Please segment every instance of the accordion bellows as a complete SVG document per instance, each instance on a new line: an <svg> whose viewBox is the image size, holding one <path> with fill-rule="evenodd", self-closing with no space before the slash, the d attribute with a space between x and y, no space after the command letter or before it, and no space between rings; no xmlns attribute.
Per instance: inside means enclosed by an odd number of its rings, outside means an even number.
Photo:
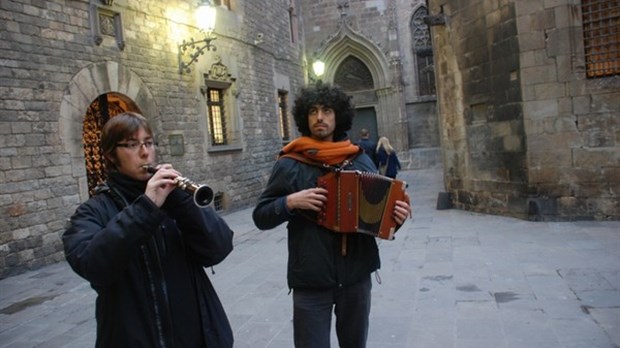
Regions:
<svg viewBox="0 0 620 348"><path fill-rule="evenodd" d="M392 217L396 200L405 200L406 182L373 173L343 170L330 172L318 178L317 186L327 189L327 202L321 212L317 214L317 223L333 231L343 233L365 233L382 239L393 240L397 222Z"/></svg>

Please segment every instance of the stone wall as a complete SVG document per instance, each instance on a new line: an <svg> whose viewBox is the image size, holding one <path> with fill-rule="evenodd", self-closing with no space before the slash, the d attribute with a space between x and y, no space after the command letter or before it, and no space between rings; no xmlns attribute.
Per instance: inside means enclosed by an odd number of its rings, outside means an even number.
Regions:
<svg viewBox="0 0 620 348"><path fill-rule="evenodd" d="M516 2L518 28L521 42L522 79L525 121L527 135L529 190L532 195L530 202L531 213L540 218L555 216L571 219L619 219L620 214L620 76L586 79L581 5L570 1L563 1L552 5L534 4L526 6Z"/></svg>
<svg viewBox="0 0 620 348"><path fill-rule="evenodd" d="M48 0L9 0L0 2L0 122L0 278L64 259L59 236L75 207L89 197L82 141L83 116L87 107L100 95L112 93L137 106L150 121L157 135L160 161L171 163L194 181L207 184L223 195L224 213L253 205L267 180L277 152L283 144L278 128L277 90L289 91L289 108L299 87L308 79L311 62L317 52L326 52L336 63L351 54L365 61L376 78L376 90L360 93L373 95L370 101L360 99L361 106L376 110L380 134L390 137L407 169L439 165L439 141L434 97L420 98L417 88L416 64L412 48L411 22L413 14L425 1L388 0L340 1L277 1L269 0L231 1L232 9L218 8L216 29L216 51L201 55L189 73L178 74L178 43L199 36L193 17L196 2L188 0L115 0L110 7L98 0L78 1ZM210 144L205 102L201 87L205 85L204 78L219 56L234 83L232 88L234 119L231 146L215 147ZM99 13L121 19L96 28L93 19ZM183 152L179 154L172 150L171 136L182 138ZM349 25L345 41L335 38L345 19ZM295 124L289 119L291 135L296 136ZM289 17L297 28L291 37Z"/></svg>
<svg viewBox="0 0 620 348"><path fill-rule="evenodd" d="M469 1L466 6L462 1L431 1L430 13L445 18L445 24L433 27L440 120L440 131L447 188L456 207L478 211L534 219L568 220L575 219L620 219L620 204L618 194L620 187L620 146L619 142L620 80L618 76L593 79L585 79L580 5L567 1Z"/></svg>
<svg viewBox="0 0 620 348"><path fill-rule="evenodd" d="M317 58L326 61L326 71L323 80L331 81L341 62L350 55L359 59L366 65L373 75L374 89L353 92L355 104L360 107L371 108L376 110L377 136L387 136L402 156L404 161L408 161L407 151L411 148L412 133L419 132L414 125L425 123L435 127L430 133L437 133L436 123L428 122L437 116L433 109L409 109L408 105L422 101L417 94L417 80L410 28L410 21L415 10L424 5L424 1L375 1L371 0L353 1L311 1L302 1L304 29L304 39L309 65ZM434 104L434 100L425 100Z"/></svg>
<svg viewBox="0 0 620 348"><path fill-rule="evenodd" d="M134 102L151 122L160 143L158 150L161 162L170 162L195 181L212 185L225 193L227 211L251 205L264 186L282 141L278 129L277 89L287 89L292 96L303 83L301 42L291 42L288 3L268 1L234 1L232 10L218 9L216 51L201 56L189 74L179 74L177 45L184 39L198 36L193 17L195 2L178 0L168 1L118 0L110 7L99 2L50 0L44 1L9 0L0 2L0 33L3 38L0 50L0 221L0 278L64 259L59 235L76 206L87 198L84 159L81 147L82 125L80 117L97 95L115 92ZM210 145L206 118L205 100L199 88L204 85L203 74L208 72L216 56L220 56L235 80L236 147L217 149ZM99 43L94 40L91 19L95 9L119 15L122 20L122 36L101 35ZM184 153L172 156L169 145L169 135L183 136ZM257 33L263 33L262 42L255 43Z"/></svg>

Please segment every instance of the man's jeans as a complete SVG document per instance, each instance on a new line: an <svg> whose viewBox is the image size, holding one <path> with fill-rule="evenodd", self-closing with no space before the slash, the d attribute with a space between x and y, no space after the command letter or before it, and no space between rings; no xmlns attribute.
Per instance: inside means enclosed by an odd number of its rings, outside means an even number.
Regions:
<svg viewBox="0 0 620 348"><path fill-rule="evenodd" d="M365 348L368 333L372 282L369 274L367 279L349 286L331 289L293 289L294 315L294 334L295 348L330 348L330 333L332 313L332 307L336 316L336 331L340 347L345 348Z"/></svg>

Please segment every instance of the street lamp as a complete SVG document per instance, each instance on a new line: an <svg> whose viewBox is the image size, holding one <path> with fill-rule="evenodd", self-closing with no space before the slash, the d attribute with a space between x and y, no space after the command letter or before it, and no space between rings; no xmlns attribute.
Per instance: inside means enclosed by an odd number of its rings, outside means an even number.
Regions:
<svg viewBox="0 0 620 348"><path fill-rule="evenodd" d="M201 1L196 12L196 19L200 32L204 34L204 38L199 40L191 38L187 41L184 40L178 47L179 67L179 73L181 74L191 72L190 66L206 51L215 51L216 47L211 43L217 38L213 31L215 26L216 16L216 10L209 0L201 0ZM189 50L189 60L187 63L183 61L183 57Z"/></svg>
<svg viewBox="0 0 620 348"><path fill-rule="evenodd" d="M325 68L325 64L324 62L320 60L315 60L312 65L313 71L316 77L320 80L321 77L324 73Z"/></svg>

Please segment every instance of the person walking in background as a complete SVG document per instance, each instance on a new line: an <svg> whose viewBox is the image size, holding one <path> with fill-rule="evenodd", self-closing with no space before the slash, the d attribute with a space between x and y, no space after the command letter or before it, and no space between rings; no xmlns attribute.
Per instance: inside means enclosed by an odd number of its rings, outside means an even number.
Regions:
<svg viewBox="0 0 620 348"><path fill-rule="evenodd" d="M388 138L384 137L380 137L377 146L376 150L377 156L377 162L380 174L384 175L391 178L396 178L398 172L401 168L401 165L397 156L395 149L391 145Z"/></svg>
<svg viewBox="0 0 620 348"><path fill-rule="evenodd" d="M360 139L357 145L364 150L364 151L371 159L377 167L376 148L376 143L369 139L370 133L367 128L363 128L360 132Z"/></svg>
<svg viewBox="0 0 620 348"><path fill-rule="evenodd" d="M191 195L177 187L176 180L181 174L169 164L156 165L156 147L151 129L143 115L127 111L112 118L102 128L101 147L108 173L106 185L98 187L98 193L76 209L62 238L66 259L75 272L90 282L92 288L97 292L96 309L97 334L95 347L233 347L233 334L225 312L204 268L220 263L233 249L233 232L222 218L210 207L200 208L195 204ZM151 175L144 166L153 166L157 171Z"/></svg>
<svg viewBox="0 0 620 348"><path fill-rule="evenodd" d="M330 346L332 311L336 314L336 330L340 347L361 348L366 347L371 301L371 274L381 266L376 237L359 233L342 234L329 230L306 216L320 212L326 201L327 189L317 187L317 179L331 168L376 172L376 168L368 156L349 140L346 133L351 128L354 110L349 97L340 89L321 82L315 86L304 88L295 100L293 116L301 136L284 147L273 169L265 189L259 198L253 213L254 224L261 230L271 229L288 221L288 257L287 276L288 286L293 292L293 323L295 347L325 348ZM410 213L407 195L407 201L397 201L392 217L400 228Z"/></svg>

